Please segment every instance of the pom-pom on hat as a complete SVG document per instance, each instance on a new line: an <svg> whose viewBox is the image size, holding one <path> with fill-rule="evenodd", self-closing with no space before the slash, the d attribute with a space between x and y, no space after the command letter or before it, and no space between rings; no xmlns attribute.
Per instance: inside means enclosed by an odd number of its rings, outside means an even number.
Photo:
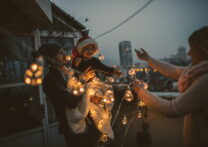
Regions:
<svg viewBox="0 0 208 147"><path fill-rule="evenodd" d="M94 45L95 47L95 51L94 56L99 50L98 45L96 41L94 39L87 35L86 35L81 38L79 40L76 45L75 49L80 56L83 50L83 46L84 47L88 45Z"/></svg>

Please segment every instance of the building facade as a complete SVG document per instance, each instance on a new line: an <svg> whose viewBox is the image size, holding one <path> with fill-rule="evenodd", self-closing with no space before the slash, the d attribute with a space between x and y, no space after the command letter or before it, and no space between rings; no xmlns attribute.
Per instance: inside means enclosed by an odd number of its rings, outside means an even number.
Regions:
<svg viewBox="0 0 208 147"><path fill-rule="evenodd" d="M42 44L49 43L56 43L63 47L69 53L73 47L76 41L81 35L81 31L85 29L85 27L68 14L54 4L49 1L51 0L23 0L19 1L9 0L3 0L0 6L0 60L0 97L1 101L0 106L0 114L5 117L0 122L0 147L47 147L66 146L65 144L64 137L59 134L57 120L51 104L43 93L41 85L37 86L32 86L24 84L24 77L25 71L34 60L31 53L39 48Z"/></svg>
<svg viewBox="0 0 208 147"><path fill-rule="evenodd" d="M120 61L120 65L121 65L123 69L127 70L133 63L132 55L132 51L131 42L129 41L122 41L120 42L119 43L119 49Z"/></svg>

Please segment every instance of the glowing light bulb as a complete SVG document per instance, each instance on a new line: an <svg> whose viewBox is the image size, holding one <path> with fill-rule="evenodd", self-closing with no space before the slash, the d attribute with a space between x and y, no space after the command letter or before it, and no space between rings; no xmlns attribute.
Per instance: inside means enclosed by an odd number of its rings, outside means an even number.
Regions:
<svg viewBox="0 0 208 147"><path fill-rule="evenodd" d="M27 84L31 84L31 79L28 77L25 78L25 83Z"/></svg>
<svg viewBox="0 0 208 147"><path fill-rule="evenodd" d="M122 124L124 125L127 125L128 121L126 116L125 114L122 120Z"/></svg>
<svg viewBox="0 0 208 147"><path fill-rule="evenodd" d="M131 91L130 90L126 90L125 95L125 100L129 102L133 100L133 95Z"/></svg>
<svg viewBox="0 0 208 147"><path fill-rule="evenodd" d="M34 63L32 64L31 65L31 69L32 71L36 71L38 68L38 64Z"/></svg>
<svg viewBox="0 0 208 147"><path fill-rule="evenodd" d="M141 100L138 102L138 106L143 107L147 105L142 101Z"/></svg>
<svg viewBox="0 0 208 147"><path fill-rule="evenodd" d="M76 95L78 95L78 91L77 90L73 90L73 94Z"/></svg>
<svg viewBox="0 0 208 147"><path fill-rule="evenodd" d="M104 55L99 55L98 58L100 60L104 60L105 59Z"/></svg>
<svg viewBox="0 0 208 147"><path fill-rule="evenodd" d="M108 140L108 136L106 134L102 134L101 138L100 136L100 141L105 142L109 141Z"/></svg>
<svg viewBox="0 0 208 147"><path fill-rule="evenodd" d="M106 104L107 100L106 97L105 99L104 97L103 102L105 102Z"/></svg>
<svg viewBox="0 0 208 147"><path fill-rule="evenodd" d="M33 75L33 72L32 71L28 69L27 71L26 69L26 75L30 77L34 76Z"/></svg>
<svg viewBox="0 0 208 147"><path fill-rule="evenodd" d="M98 128L101 129L102 129L103 125L103 119L101 119L98 123Z"/></svg>
<svg viewBox="0 0 208 147"><path fill-rule="evenodd" d="M92 115L95 115L96 113L96 111L94 110L92 110L90 111Z"/></svg>
<svg viewBox="0 0 208 147"><path fill-rule="evenodd" d="M39 77L36 81L36 83L39 84L37 85L42 84L42 79L40 78Z"/></svg>
<svg viewBox="0 0 208 147"><path fill-rule="evenodd" d="M69 61L73 58L69 55L67 55L66 58L67 61Z"/></svg>
<svg viewBox="0 0 208 147"><path fill-rule="evenodd" d="M144 89L148 89L148 84L147 83L143 83L144 85Z"/></svg>
<svg viewBox="0 0 208 147"><path fill-rule="evenodd" d="M82 94L84 92L84 88L80 88L79 90Z"/></svg>
<svg viewBox="0 0 208 147"><path fill-rule="evenodd" d="M114 98L113 91L111 89L108 89L105 93L104 97L105 101L103 101L107 104L111 104L114 100Z"/></svg>
<svg viewBox="0 0 208 147"><path fill-rule="evenodd" d="M39 70L35 73L35 77L40 77L42 75L42 71L40 70Z"/></svg>
<svg viewBox="0 0 208 147"><path fill-rule="evenodd" d="M31 97L30 96L29 101L33 101L33 98Z"/></svg>
<svg viewBox="0 0 208 147"><path fill-rule="evenodd" d="M142 118L142 113L140 109L137 116L139 119Z"/></svg>

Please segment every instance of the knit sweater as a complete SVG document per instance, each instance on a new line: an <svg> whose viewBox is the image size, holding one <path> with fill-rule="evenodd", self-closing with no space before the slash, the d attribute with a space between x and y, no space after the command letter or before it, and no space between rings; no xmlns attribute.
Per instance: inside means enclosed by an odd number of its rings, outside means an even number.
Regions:
<svg viewBox="0 0 208 147"><path fill-rule="evenodd" d="M208 146L208 106L207 108L208 102L208 75L207 73L198 77L190 87L184 92L175 99L171 101L163 99L153 94L142 88L138 92L137 90L138 97L142 100L150 107L167 116L171 117L175 117L184 116L184 132L183 130L184 137L184 143L186 147L191 147ZM151 58L150 58L148 62L149 65L164 75L176 79L178 79L181 73L184 71L185 67L179 67Z"/></svg>

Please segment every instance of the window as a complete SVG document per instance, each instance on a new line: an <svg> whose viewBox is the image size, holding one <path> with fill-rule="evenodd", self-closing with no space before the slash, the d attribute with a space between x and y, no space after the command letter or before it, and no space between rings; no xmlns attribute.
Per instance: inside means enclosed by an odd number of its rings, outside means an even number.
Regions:
<svg viewBox="0 0 208 147"><path fill-rule="evenodd" d="M1 99L0 108L0 114L1 118L0 125L0 137L3 137L16 133L26 130L38 127L42 126L41 125L41 120L42 118L39 99L37 95L38 91L37 93L38 88L36 87L22 86L17 86L19 87L6 88L0 89L0 101Z"/></svg>
<svg viewBox="0 0 208 147"><path fill-rule="evenodd" d="M34 128L41 127L42 117L40 106L40 101L38 93L38 87L32 87L24 84L24 75L28 65L33 59L31 53L33 50L33 36L5 36L1 37L0 44L0 102L1 100L0 107L0 114L1 118L0 125L0 138L1 138Z"/></svg>

